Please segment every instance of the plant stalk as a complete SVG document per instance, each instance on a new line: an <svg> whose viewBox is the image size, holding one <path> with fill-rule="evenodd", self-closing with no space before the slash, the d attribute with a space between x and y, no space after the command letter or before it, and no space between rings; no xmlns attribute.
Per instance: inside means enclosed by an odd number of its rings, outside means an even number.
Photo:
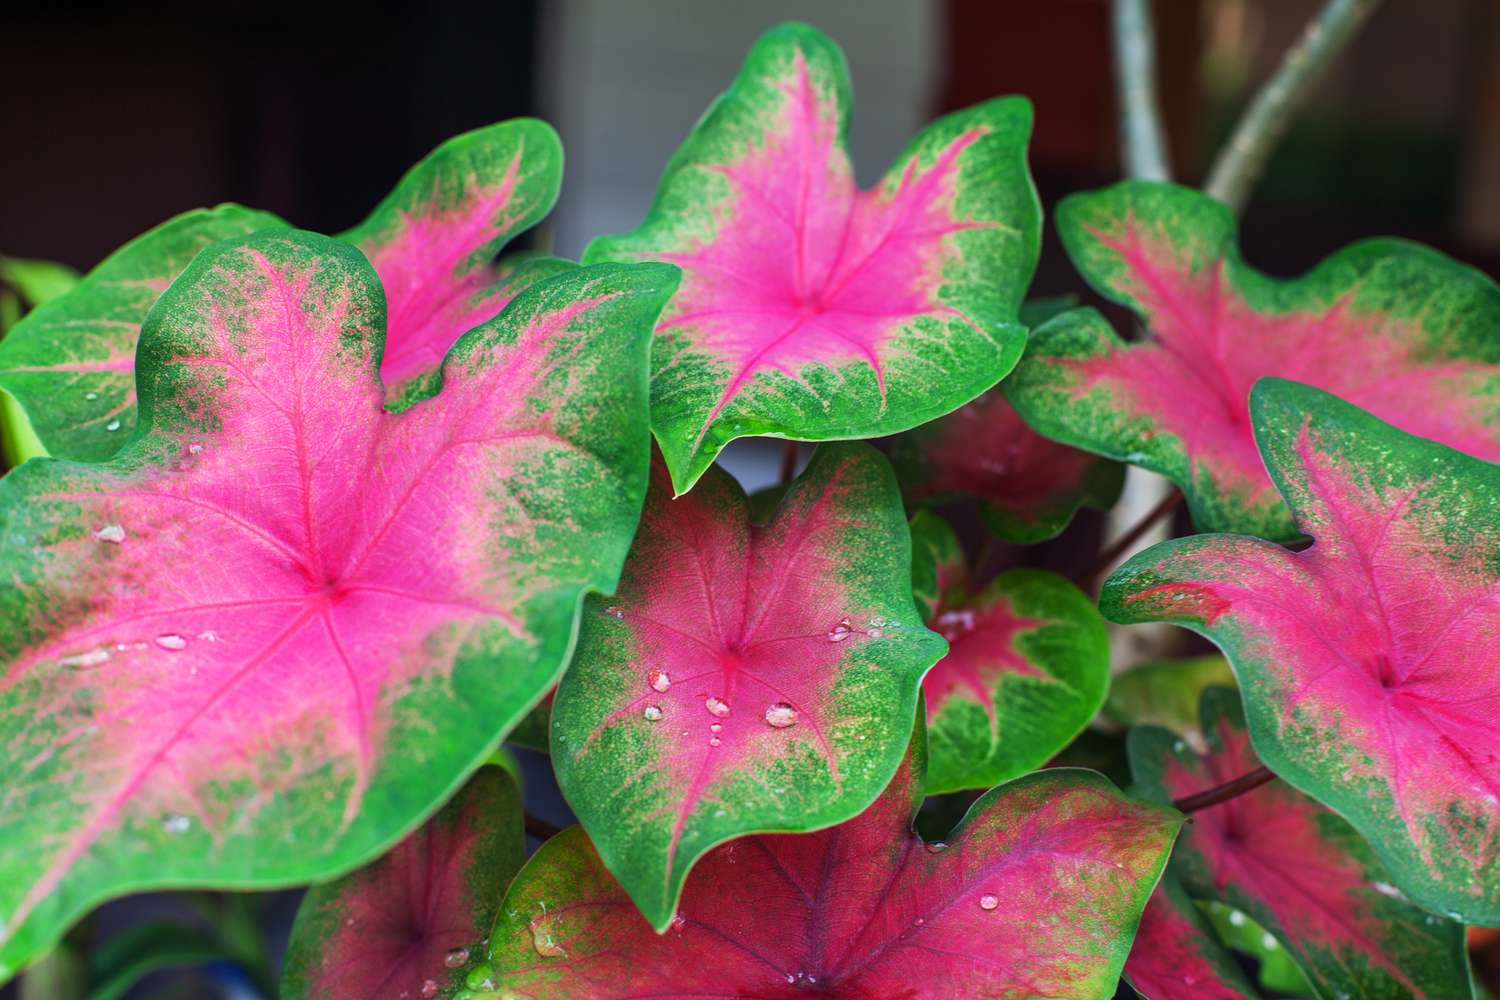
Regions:
<svg viewBox="0 0 1500 1000"><path fill-rule="evenodd" d="M545 841L559 833L562 828L528 812L524 814L524 828L526 833Z"/></svg>
<svg viewBox="0 0 1500 1000"><path fill-rule="evenodd" d="M1382 0L1330 0L1307 26L1296 44L1287 52L1280 66L1257 94L1212 165L1204 191L1229 206L1238 215L1264 171L1271 154L1337 54L1344 49Z"/></svg>
<svg viewBox="0 0 1500 1000"><path fill-rule="evenodd" d="M793 479L798 453L798 443L791 440L784 440L782 447L779 474L779 483L784 484L788 483Z"/></svg>
<svg viewBox="0 0 1500 1000"><path fill-rule="evenodd" d="M1273 780L1277 776L1263 765L1222 785L1173 801L1173 805L1186 815L1219 804L1247 793Z"/></svg>
<svg viewBox="0 0 1500 1000"><path fill-rule="evenodd" d="M1155 41L1149 0L1113 0L1112 16L1115 75L1119 107L1122 153L1126 174L1133 178L1163 181L1170 180L1171 175L1156 89L1155 66Z"/></svg>
<svg viewBox="0 0 1500 1000"><path fill-rule="evenodd" d="M1183 492L1174 488L1111 545L1099 555L1091 569L1076 581L1079 588L1091 594L1097 586L1101 577L1123 556L1157 523L1174 512L1183 500Z"/></svg>

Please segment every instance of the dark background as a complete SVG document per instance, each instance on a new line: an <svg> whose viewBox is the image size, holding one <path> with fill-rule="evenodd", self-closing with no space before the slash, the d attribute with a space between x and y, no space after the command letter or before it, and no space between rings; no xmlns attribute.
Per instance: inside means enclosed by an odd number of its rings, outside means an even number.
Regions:
<svg viewBox="0 0 1500 1000"><path fill-rule="evenodd" d="M527 113L552 119L563 135L570 160L559 209L532 239L575 256L588 234L629 227L642 216L656 175L698 112L727 83L756 33L788 15L808 19L847 46L855 76L854 151L862 179L872 180L923 118L1003 93L1026 93L1038 107L1031 161L1046 207L1069 191L1106 184L1120 176L1106 0L778 0L746 6L686 0L499 0L473 5L367 2L356 8L230 0L214 3L0 5L0 254L55 259L85 270L129 238L183 210L230 200L270 210L308 229L335 233L356 224L415 161L456 132ZM1275 275L1297 274L1348 241L1373 235L1400 235L1427 242L1492 274L1500 274L1500 4L1493 0L1387 0L1281 147L1246 214L1243 244L1249 261ZM1196 184L1234 117L1317 6L1312 0L1157 0L1159 80L1177 178ZM155 977L133 996L243 995L222 968L207 978ZM175 912L169 898L107 906L94 931L105 939L157 912ZM1035 294L1084 291L1049 231ZM274 949L285 932L296 897L271 896L261 919ZM775 456L741 447L742 479L771 475ZM1041 560L1077 570L1078 552L1041 552ZM1500 974L1500 955L1480 960ZM532 786L546 787L543 763Z"/></svg>

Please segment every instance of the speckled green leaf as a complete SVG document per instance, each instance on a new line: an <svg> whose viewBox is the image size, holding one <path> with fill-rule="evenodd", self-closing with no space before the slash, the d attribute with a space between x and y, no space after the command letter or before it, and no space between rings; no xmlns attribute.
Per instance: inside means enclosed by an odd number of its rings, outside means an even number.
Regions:
<svg viewBox="0 0 1500 1000"><path fill-rule="evenodd" d="M1277 779L1270 783L1192 814L1173 853L1171 872L1192 896L1221 901L1246 913L1289 948L1321 997L1470 1000L1471 990L1462 926L1421 910L1396 889L1364 839L1342 818ZM1224 687L1204 691L1200 724L1208 742L1209 752L1201 757L1172 732L1154 726L1132 729L1129 744L1135 794L1163 804L1215 787L1254 770L1260 763L1251 748L1238 693Z"/></svg>
<svg viewBox="0 0 1500 1000"><path fill-rule="evenodd" d="M462 989L472 967L481 964L486 941L508 884L526 858L521 806L517 785L502 767L484 766L439 812L375 862L336 881L311 888L299 908L282 968L281 1000L375 1000L449 998Z"/></svg>
<svg viewBox="0 0 1500 1000"><path fill-rule="evenodd" d="M1318 389L1266 378L1252 392L1252 411L1259 448L1274 480L1313 545L1300 553L1244 536L1207 535L1167 542L1136 556L1106 582L1100 605L1116 621L1169 621L1200 631L1224 649L1244 690L1256 751L1277 774L1339 812L1368 838L1399 886L1419 904L1484 925L1500 925L1500 506L1500 467L1407 434Z"/></svg>
<svg viewBox="0 0 1500 1000"><path fill-rule="evenodd" d="M1202 690L1209 685L1232 686L1234 682L1233 672L1224 657L1217 654L1183 659L1157 661L1139 664L1113 677L1104 712L1107 717L1122 725L1158 725L1197 739L1202 736L1198 730L1199 702Z"/></svg>
<svg viewBox="0 0 1500 1000"><path fill-rule="evenodd" d="M0 389L10 394L21 408L14 421L26 420L45 452L60 458L95 461L110 457L129 437L136 421L135 347L148 310L201 249L212 243L264 229L284 228L287 224L274 215L229 204L186 212L132 240L91 271L74 289L31 311L0 343Z"/></svg>
<svg viewBox="0 0 1500 1000"><path fill-rule="evenodd" d="M1249 956L1257 962L1256 978L1262 989L1277 994L1302 998L1314 998L1318 995L1286 948L1272 935L1241 910L1213 900L1200 900L1196 903L1213 928L1219 939L1226 947Z"/></svg>
<svg viewBox="0 0 1500 1000"><path fill-rule="evenodd" d="M577 651L553 701L552 756L560 787L610 869L654 926L668 926L690 866L718 843L754 832L815 830L846 820L870 804L893 775L905 749L923 673L944 653L944 642L922 626L910 593L910 539L893 475L883 456L865 444L822 445L765 525L751 524L745 494L726 472L713 469L688 496L674 500L665 467L656 463L643 517L615 598L589 602Z"/></svg>
<svg viewBox="0 0 1500 1000"><path fill-rule="evenodd" d="M1128 345L1091 309L1067 314L1038 329L1004 390L1031 427L1056 440L1158 471L1182 486L1195 521L1202 529L1239 531L1279 540L1293 537L1292 517L1258 460L1247 401L1252 383L1261 376L1278 376L1321 387L1406 430L1494 462L1500 455L1500 287L1481 273L1412 243L1374 239L1346 247L1300 278L1280 281L1261 274L1240 260L1233 216L1223 204L1189 189L1155 182L1132 181L1066 199L1058 207L1058 232L1081 273L1101 293L1136 310L1150 331L1143 341Z"/></svg>
<svg viewBox="0 0 1500 1000"><path fill-rule="evenodd" d="M947 638L950 650L923 679L930 751L928 786L929 793L988 787L1041 766L1069 743L1099 710L1109 684L1108 635L1093 602L1065 578L1041 570L1019 569L1001 574L976 593L969 593L961 552L949 526L933 513L921 512L913 520L913 583L919 604L929 608L927 626Z"/></svg>
<svg viewBox="0 0 1500 1000"><path fill-rule="evenodd" d="M1038 255L1040 211L1024 160L1032 109L1022 98L1000 98L939 119L916 136L876 189L858 191L844 141L852 96L844 56L829 38L805 25L785 23L760 38L730 89L715 102L670 162L646 221L631 233L597 239L585 252L584 261L656 259L678 264L685 274L681 288L659 325L653 351L652 425L679 493L688 490L727 442L751 434L815 441L869 437L908 429L954 409L989 388L1013 367L1026 337L1016 316Z"/></svg>

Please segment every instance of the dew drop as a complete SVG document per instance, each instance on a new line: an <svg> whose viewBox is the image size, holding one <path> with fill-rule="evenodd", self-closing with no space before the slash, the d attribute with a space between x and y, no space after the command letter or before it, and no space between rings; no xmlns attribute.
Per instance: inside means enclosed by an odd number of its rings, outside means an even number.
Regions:
<svg viewBox="0 0 1500 1000"><path fill-rule="evenodd" d="M945 842L938 841L925 844L925 847L928 852L934 854L940 853L946 850L948 845Z"/></svg>
<svg viewBox="0 0 1500 1000"><path fill-rule="evenodd" d="M673 915L670 925L671 931L680 932L685 928L686 917L680 912Z"/></svg>
<svg viewBox="0 0 1500 1000"><path fill-rule="evenodd" d="M828 631L828 639L832 642L840 642L846 639L851 631L850 622L848 618L843 618Z"/></svg>
<svg viewBox="0 0 1500 1000"><path fill-rule="evenodd" d="M648 721L654 722L660 720L663 716L663 711L660 706L652 704L653 705L647 705L643 711L643 717Z"/></svg>
<svg viewBox="0 0 1500 1000"><path fill-rule="evenodd" d="M1274 950L1279 946L1275 937L1268 932L1262 936L1262 946L1267 950Z"/></svg>
<svg viewBox="0 0 1500 1000"><path fill-rule="evenodd" d="M730 713L731 709L727 702L717 697L710 697L705 700L704 705L707 711L716 718L726 718Z"/></svg>
<svg viewBox="0 0 1500 1000"><path fill-rule="evenodd" d="M470 955L469 948L460 946L447 952L444 957L444 964L447 969L456 969L461 967L468 962Z"/></svg>
<svg viewBox="0 0 1500 1000"><path fill-rule="evenodd" d="M979 900L979 904L982 910L989 911L995 910L999 904L999 900L996 895L987 893L981 896Z"/></svg>
<svg viewBox="0 0 1500 1000"><path fill-rule="evenodd" d="M623 611L618 606L608 606L605 610L606 614L617 619L623 619L624 615Z"/></svg>
<svg viewBox="0 0 1500 1000"><path fill-rule="evenodd" d="M194 455L200 454L203 450L203 445L195 443L189 445L187 449L188 453Z"/></svg>
<svg viewBox="0 0 1500 1000"><path fill-rule="evenodd" d="M206 630L197 634L197 639L211 643L219 641L220 638L216 632L212 630Z"/></svg>
<svg viewBox="0 0 1500 1000"><path fill-rule="evenodd" d="M435 980L427 979L422 984L420 988L420 995L424 998L431 998L436 996L439 991L439 985Z"/></svg>
<svg viewBox="0 0 1500 1000"><path fill-rule="evenodd" d="M88 401L93 401L98 400L99 396L98 392L91 391L86 393L84 398Z"/></svg>
<svg viewBox="0 0 1500 1000"><path fill-rule="evenodd" d="M870 621L870 625L874 628L883 628L888 624L887 619L881 616L875 616Z"/></svg>
<svg viewBox="0 0 1500 1000"><path fill-rule="evenodd" d="M99 647L80 654L64 658L60 662L65 666L79 668L88 668L98 666L109 660L111 655L107 649Z"/></svg>
<svg viewBox="0 0 1500 1000"><path fill-rule="evenodd" d="M156 645L165 650L172 651L181 651L187 647L188 641L182 636L175 634L164 634L156 637L155 640Z"/></svg>
<svg viewBox="0 0 1500 1000"><path fill-rule="evenodd" d="M664 670L658 669L653 669L648 676L648 682L651 688L659 693L665 693L670 689L671 683L668 673Z"/></svg>
<svg viewBox="0 0 1500 1000"><path fill-rule="evenodd" d="M1244 925L1247 919L1246 915L1242 912L1237 910L1232 910L1228 916L1228 920L1231 925L1236 927Z"/></svg>
<svg viewBox="0 0 1500 1000"><path fill-rule="evenodd" d="M867 636L871 638L881 638L884 634L881 629L873 627L867 630Z"/></svg>
<svg viewBox="0 0 1500 1000"><path fill-rule="evenodd" d="M94 532L93 536L97 541L120 544L125 541L125 532L122 526L118 524L107 524Z"/></svg>
<svg viewBox="0 0 1500 1000"><path fill-rule="evenodd" d="M710 728L710 732L716 734L722 731L723 727L721 723L712 723L709 728Z"/></svg>
<svg viewBox="0 0 1500 1000"><path fill-rule="evenodd" d="M530 926L532 933L534 950L543 958L559 957L567 955L566 950L554 940L550 932L543 924L533 921Z"/></svg>
<svg viewBox="0 0 1500 1000"><path fill-rule="evenodd" d="M163 820L161 826L163 831L170 834L181 834L187 832L192 825L192 821L189 817L182 815L170 815Z"/></svg>
<svg viewBox="0 0 1500 1000"><path fill-rule="evenodd" d="M719 747L721 744L721 739L715 736L710 738L709 743L709 747Z"/></svg>
<svg viewBox="0 0 1500 1000"><path fill-rule="evenodd" d="M777 702L767 707L765 714L765 722L775 728L787 728L795 725L798 720L798 713L790 704L783 702Z"/></svg>
<svg viewBox="0 0 1500 1000"><path fill-rule="evenodd" d="M119 430L121 426L121 422L119 419L115 419L107 423L105 429L110 432L113 432Z"/></svg>

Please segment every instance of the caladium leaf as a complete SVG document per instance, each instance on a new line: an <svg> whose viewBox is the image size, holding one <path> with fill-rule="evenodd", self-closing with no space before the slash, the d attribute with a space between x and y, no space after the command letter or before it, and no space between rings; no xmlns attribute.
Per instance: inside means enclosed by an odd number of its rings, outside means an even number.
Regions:
<svg viewBox="0 0 1500 1000"><path fill-rule="evenodd" d="M1204 914L1170 874L1164 877L1146 906L1124 972L1125 978L1144 1000L1258 1000L1260 994L1248 980L1232 955L1220 944Z"/></svg>
<svg viewBox="0 0 1500 1000"><path fill-rule="evenodd" d="M0 390L10 394L20 409L6 413L8 425L27 423L42 451L61 458L95 461L110 457L130 436L136 421L135 351L141 325L149 309L200 250L217 241L241 237L258 230L284 228L287 224L274 215L227 203L210 210L200 209L181 214L126 244L97 266L75 288L33 309L0 343Z"/></svg>
<svg viewBox="0 0 1500 1000"><path fill-rule="evenodd" d="M709 848L752 831L810 831L848 819L873 802L902 760L923 674L945 651L941 638L923 627L909 588L910 540L894 478L884 457L866 444L823 445L765 525L751 524L745 494L727 473L714 468L688 496L674 501L666 470L656 462L644 513L616 597L588 603L573 661L559 685L552 709L552 760L561 789L608 866L650 921L660 929L670 924L686 872Z"/></svg>
<svg viewBox="0 0 1500 1000"><path fill-rule="evenodd" d="M1123 484L1124 466L1045 438L1029 428L997 388L944 417L899 436L890 453L908 505L941 504L973 495L983 500L982 513L990 529L1003 540L1023 544L1042 541L1061 533L1081 506L1107 511L1117 501Z"/></svg>
<svg viewBox="0 0 1500 1000"><path fill-rule="evenodd" d="M80 280L81 276L69 266L52 261L28 259L0 256L0 281L15 288L28 309L37 307L71 290Z"/></svg>
<svg viewBox="0 0 1500 1000"><path fill-rule="evenodd" d="M1500 660L1500 533L1493 501L1500 493L1500 468L1390 427L1366 412L1311 387L1268 378L1255 386L1251 404L1259 447L1272 476L1314 544L1303 552L1240 536L1201 536L1164 543L1136 556L1108 580L1100 602L1107 616L1121 622L1166 620L1200 631L1224 649L1245 692L1256 751L1277 774L1339 812L1370 840L1398 886L1421 905L1483 925L1500 925Z"/></svg>
<svg viewBox="0 0 1500 1000"><path fill-rule="evenodd" d="M1187 737L1201 750L1202 735L1198 730L1198 713L1200 697L1204 688L1211 685L1233 686L1235 682L1229 663L1219 654L1173 660L1154 661L1136 665L1112 678L1104 712L1107 717L1124 726L1149 725L1162 726Z"/></svg>
<svg viewBox="0 0 1500 1000"><path fill-rule="evenodd" d="M1108 634L1093 602L1065 578L1041 570L1019 569L1001 574L976 593L969 594L961 551L950 527L933 513L921 512L912 520L914 584L919 595L934 579L936 602L917 597L928 609L927 626L947 638L950 650L923 679L930 752L928 793L988 787L1041 766L1069 743L1099 710L1109 684Z"/></svg>
<svg viewBox="0 0 1500 1000"><path fill-rule="evenodd" d="M366 253L380 276L385 293L387 325L381 369L391 402L399 408L431 393L434 369L460 335L493 317L528 284L573 265L547 258L521 258L496 268L493 258L510 238L538 221L554 204L561 180L561 143L549 125L534 119L515 119L452 138L416 165L361 225L342 236ZM128 436L135 417L133 358L142 320L152 303L203 246L260 229L286 227L277 217L231 205L182 215L128 244L93 271L77 289L29 315L0 345L0 387L18 398L43 445L55 456L98 461L114 453Z"/></svg>
<svg viewBox="0 0 1500 1000"><path fill-rule="evenodd" d="M491 960L502 996L539 1000L624 1000L651 997L897 997L919 1000L972 996L1096 998L1112 993L1139 917L1165 862L1180 819L1176 812L1126 798L1096 772L1061 769L1027 775L984 794L943 844L925 844L910 828L923 794L921 726L911 752L884 793L860 816L834 828L803 835L761 835L720 846L703 859L687 882L680 914L662 935L636 912L581 828L574 827L543 845L513 882L491 941Z"/></svg>
<svg viewBox="0 0 1500 1000"><path fill-rule="evenodd" d="M554 680L570 648L582 592L614 587L644 494L648 459L646 356L650 328L676 283L671 267L618 265L578 270L532 287L495 320L461 339L444 363L442 392L401 415L385 411L378 376L384 303L376 274L353 246L308 234L263 233L203 251L149 313L140 346L141 422L126 449L99 466L35 459L0 479L0 662L0 738L13 765L0 778L4 801L26 807L0 810L0 962L14 970L92 903L123 891L163 885L253 886L329 877L360 862L413 826L485 757Z"/></svg>
<svg viewBox="0 0 1500 1000"><path fill-rule="evenodd" d="M683 285L658 327L653 353L652 425L679 494L688 490L730 440L751 434L817 441L867 437L903 431L952 410L991 386L1013 367L1026 338L1016 314L1035 265L1039 243L1039 206L1024 163L1032 109L1022 98L1001 98L938 120L918 135L875 190L858 191L845 143L851 89L842 52L825 35L803 24L774 27L757 42L731 88L712 106L670 162L649 215L636 231L593 241L584 261L660 259L683 267Z"/></svg>
<svg viewBox="0 0 1500 1000"><path fill-rule="evenodd" d="M483 943L494 923L505 889L526 858L520 796L512 777L498 766L484 766L446 806L384 856L342 879L310 889L298 912L284 964L280 995L285 1000L412 1000L450 997L464 987L469 967L482 959Z"/></svg>
<svg viewBox="0 0 1500 1000"><path fill-rule="evenodd" d="M1087 309L1058 318L1034 333L1025 358L1004 388L1030 425L1051 438L1160 472L1182 487L1196 523L1205 530L1241 531L1279 540L1292 537L1292 518L1264 472L1252 439L1247 395L1257 377L1279 376L1322 387L1404 429L1492 461L1500 458L1500 290L1483 274L1417 245L1391 240L1368 240L1342 250L1302 277L1283 282L1257 273L1239 258L1232 212L1212 198L1168 184L1134 181L1066 199L1058 207L1058 232L1079 270L1101 293L1135 309L1150 329L1145 341L1127 346L1098 314Z"/></svg>
<svg viewBox="0 0 1500 1000"><path fill-rule="evenodd" d="M1393 886L1365 840L1342 818L1279 780L1194 813L1173 853L1172 871L1191 895L1220 900L1248 914L1288 947L1321 996L1469 999L1471 991L1462 927L1417 908ZM1238 694L1227 688L1209 688L1203 694L1201 724L1210 749L1201 757L1174 734L1157 726L1133 729L1128 743L1136 794L1162 804L1216 787L1258 768Z"/></svg>
<svg viewBox="0 0 1500 1000"><path fill-rule="evenodd" d="M1262 990L1285 996L1315 998L1317 994L1296 962L1276 938L1242 911L1217 901L1199 900L1197 905L1212 926L1220 942L1232 950L1246 954L1257 963L1256 978Z"/></svg>

